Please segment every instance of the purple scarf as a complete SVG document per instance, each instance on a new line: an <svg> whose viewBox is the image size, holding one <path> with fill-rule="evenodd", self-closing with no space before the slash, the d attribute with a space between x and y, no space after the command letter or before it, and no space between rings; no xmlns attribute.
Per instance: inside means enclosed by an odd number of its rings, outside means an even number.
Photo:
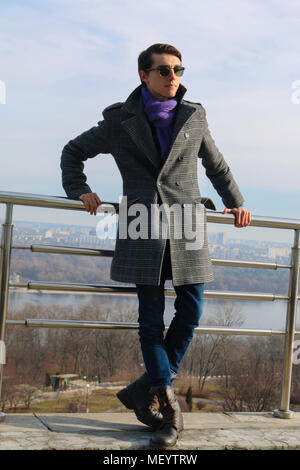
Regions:
<svg viewBox="0 0 300 470"><path fill-rule="evenodd" d="M176 111L177 101L175 98L168 99L167 101L158 101L148 90L145 86L142 86L142 95L146 114L150 122L154 125L158 139L160 144L162 155L162 159L164 162L168 155L170 150L174 119Z"/></svg>

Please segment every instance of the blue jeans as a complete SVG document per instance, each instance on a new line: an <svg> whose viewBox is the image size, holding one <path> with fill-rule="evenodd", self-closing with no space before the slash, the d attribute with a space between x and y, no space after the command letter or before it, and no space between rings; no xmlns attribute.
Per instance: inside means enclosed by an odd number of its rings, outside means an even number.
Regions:
<svg viewBox="0 0 300 470"><path fill-rule="evenodd" d="M150 384L152 387L160 385L172 385L172 380L177 374L181 362L193 336L194 328L198 326L202 314L204 285L203 283L195 284L187 284L174 287L176 294L174 305L176 311L165 337L164 332L165 327L164 322L165 301L164 288L166 277L166 273L170 271L170 257L167 252L163 262L161 282L159 286L153 285L146 285L136 284L139 303L139 337L144 361Z"/></svg>

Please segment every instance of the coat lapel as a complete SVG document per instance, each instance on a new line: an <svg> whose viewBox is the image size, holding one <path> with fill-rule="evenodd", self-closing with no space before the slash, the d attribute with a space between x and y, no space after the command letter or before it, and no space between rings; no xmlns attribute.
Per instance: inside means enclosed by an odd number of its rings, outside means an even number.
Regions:
<svg viewBox="0 0 300 470"><path fill-rule="evenodd" d="M171 149L170 153L172 153L172 150L176 142L183 127L187 122L196 110L196 108L190 105L188 105L184 103L180 103L175 122L172 136Z"/></svg>
<svg viewBox="0 0 300 470"><path fill-rule="evenodd" d="M122 122L122 126L128 133L137 146L158 172L162 170L162 163L161 159L152 136L152 132L144 111L141 95L141 84L131 94L123 105L123 109L134 115L123 121ZM183 127L197 109L194 106L180 102L187 89L181 84L178 91L178 99L179 103L172 136L171 150L163 165L164 166L175 155L176 143L179 137Z"/></svg>
<svg viewBox="0 0 300 470"><path fill-rule="evenodd" d="M155 169L159 171L161 164L161 160L156 147L154 140L153 140L151 128L147 120L143 107L141 95L141 86L138 86L125 102L122 108L134 115L123 121L122 122L122 126L130 136L142 153L150 162Z"/></svg>
<svg viewBox="0 0 300 470"><path fill-rule="evenodd" d="M183 128L188 121L197 109L190 105L184 103L180 103L175 122L172 137L170 151L162 167L161 166L160 175L164 172L165 169L169 167L171 160L174 160L179 152L182 151L182 146L175 144L179 141L182 131L183 133Z"/></svg>
<svg viewBox="0 0 300 470"><path fill-rule="evenodd" d="M141 151L144 156L149 160L156 170L160 168L161 164L161 160L152 136L151 128L146 119L143 115L136 115L122 122L122 126L128 133L137 146Z"/></svg>

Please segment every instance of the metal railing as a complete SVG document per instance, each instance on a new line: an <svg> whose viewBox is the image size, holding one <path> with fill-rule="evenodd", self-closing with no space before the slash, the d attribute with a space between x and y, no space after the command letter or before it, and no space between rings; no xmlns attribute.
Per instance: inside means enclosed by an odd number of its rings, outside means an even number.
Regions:
<svg viewBox="0 0 300 470"><path fill-rule="evenodd" d="M5 332L6 324L23 325L27 327L78 328L138 329L138 323L64 320L38 319L6 320L9 289L10 287L62 291L90 292L105 295L121 294L126 295L136 295L136 288L131 286L103 285L88 285L69 283L41 282L14 283L9 281L11 249L26 249L35 252L112 257L115 250L108 250L34 244L22 246L16 246L12 245L13 233L13 205L21 205L69 210L86 211L81 201L70 200L65 197L58 197L8 192L0 192L0 203L6 204L5 220L2 226L0 285L0 398L5 358ZM266 269L290 269L288 296L264 293L205 291L204 298L212 298L272 301L282 299L287 301L286 325L285 330L272 330L212 327L199 327L195 329L195 334L252 335L262 336L275 335L285 336L281 399L280 407L274 411L274 415L281 418L293 418L293 413L290 409L290 398L293 358L293 347L294 337L300 333L295 331L297 310L299 275L300 249L300 220L269 217L252 216L251 226L289 230L294 230L294 243L291 249L291 264L283 264L217 259L212 259L213 265ZM234 224L234 217L230 214L226 214L207 211L207 219L208 223ZM101 208L105 212L118 212L118 204L111 202L103 202ZM165 295L172 298L176 295L174 289L165 289ZM0 419L4 419L4 413L0 413Z"/></svg>

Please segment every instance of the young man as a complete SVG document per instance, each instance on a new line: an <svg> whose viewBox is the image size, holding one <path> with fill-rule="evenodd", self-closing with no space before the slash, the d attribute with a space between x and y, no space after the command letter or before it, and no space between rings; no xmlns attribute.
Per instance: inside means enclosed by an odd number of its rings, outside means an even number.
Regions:
<svg viewBox="0 0 300 470"><path fill-rule="evenodd" d="M129 408L134 410L138 419L155 430L150 443L154 445L171 446L176 444L179 435L183 429L183 419L173 388L173 381L202 314L204 283L213 280L212 266L207 243L205 204L210 204L201 198L197 176L198 157L206 170L206 174L221 197L226 208L224 212L234 213L236 227L244 227L250 224L251 213L242 207L243 198L227 164L216 146L209 132L205 111L201 104L183 100L186 89L180 82L183 71L181 54L175 47L165 44L154 44L140 54L138 61L139 74L142 84L135 89L124 103L117 103L105 109L103 113L104 119L96 126L70 141L63 149L61 163L63 186L69 198L82 200L87 211L94 215L101 202L100 197L87 186L83 161L102 153L109 153L113 155L123 178L123 192L129 209L124 218L120 210L117 240L111 267L111 278L116 281L136 284L139 303L139 335L146 371L141 377L117 394L122 403ZM176 312L165 336L164 313L165 305L164 286L166 279L171 279L176 293L175 307ZM132 216L134 206L142 215L140 237L130 236L130 225L134 220ZM162 213L165 217L162 226L159 218Z"/></svg>

